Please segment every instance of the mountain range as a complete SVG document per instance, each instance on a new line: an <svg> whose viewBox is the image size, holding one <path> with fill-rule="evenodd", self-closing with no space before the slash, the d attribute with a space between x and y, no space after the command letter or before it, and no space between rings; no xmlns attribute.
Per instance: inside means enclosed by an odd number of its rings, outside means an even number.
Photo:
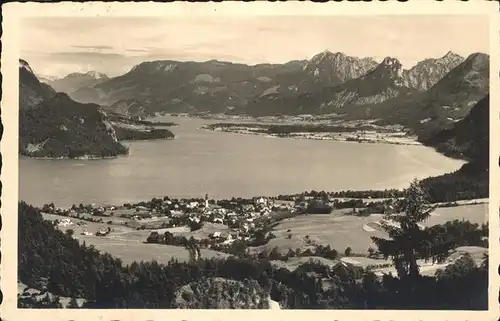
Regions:
<svg viewBox="0 0 500 321"><path fill-rule="evenodd" d="M83 87L69 94L74 99L81 102L90 102L115 107L131 115L140 116L151 115L158 112L174 112L247 113L253 115L264 115L310 113L320 113L333 109L321 107L322 103L336 107L343 106L347 103L356 105L383 101L408 92L424 92L434 85L453 69L463 62L464 58L450 52L440 58L424 60L408 70L404 70L398 60L388 57L380 63L371 58L352 57L340 52L335 53L324 51L307 60L292 61L284 64L269 64L247 65L213 60L204 62L155 61L140 63L124 75ZM312 101L318 100L319 105L312 107L299 107L303 103L309 103L309 96L313 96ZM352 92L365 91L359 95ZM329 99L333 93L333 100Z"/></svg>
<svg viewBox="0 0 500 321"><path fill-rule="evenodd" d="M489 93L489 56L481 53L475 53L470 55L461 63L454 68L438 81L427 91L412 95L401 96L387 101L376 106L370 106L370 116L383 119L385 123L401 124L411 128L424 140L441 129L449 127L469 114L472 107Z"/></svg>
<svg viewBox="0 0 500 321"><path fill-rule="evenodd" d="M88 87L92 87L97 84L109 80L109 77L105 74L94 71L89 71L84 73L77 72L69 74L62 78L48 79L45 76L44 82L49 85L58 92L62 92L66 93L71 96L75 92L82 88Z"/></svg>
<svg viewBox="0 0 500 321"><path fill-rule="evenodd" d="M120 116L110 116L99 105L90 103L80 103L72 100L67 93L58 92L50 86L39 81L33 70L25 60L19 60L19 150L22 155L34 157L65 158L88 157L108 157L128 153L127 148L120 144L119 140L130 139L172 138L173 134L166 129L152 130L143 126L138 126L131 120L124 119ZM80 76L74 75L68 78L77 78Z"/></svg>

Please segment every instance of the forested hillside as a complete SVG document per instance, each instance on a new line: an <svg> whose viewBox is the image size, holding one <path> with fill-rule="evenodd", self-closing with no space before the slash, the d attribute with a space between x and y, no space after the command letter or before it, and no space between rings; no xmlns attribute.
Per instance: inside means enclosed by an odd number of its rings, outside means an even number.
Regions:
<svg viewBox="0 0 500 321"><path fill-rule="evenodd" d="M432 137L423 140L424 143L435 148L439 151L449 156L463 158L467 159L469 162L456 172L426 179L424 183L427 187L431 196L438 201L452 201L458 199L488 198L489 192L489 95L477 103L471 110L469 115L455 124L452 128L443 130L438 132Z"/></svg>

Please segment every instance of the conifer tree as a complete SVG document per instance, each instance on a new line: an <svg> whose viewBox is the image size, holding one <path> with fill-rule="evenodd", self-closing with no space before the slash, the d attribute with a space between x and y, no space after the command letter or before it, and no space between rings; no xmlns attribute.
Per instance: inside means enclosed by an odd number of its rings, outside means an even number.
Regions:
<svg viewBox="0 0 500 321"><path fill-rule="evenodd" d="M419 276L419 268L417 262L418 257L426 259L432 255L429 249L428 237L427 232L420 228L419 224L427 219L435 208L429 204L427 196L419 181L413 180L409 188L405 190L405 196L399 203L398 210L394 213L386 214L382 223L382 228L387 232L389 239L374 237L371 238L386 259L391 258L395 265L399 278L414 277Z"/></svg>

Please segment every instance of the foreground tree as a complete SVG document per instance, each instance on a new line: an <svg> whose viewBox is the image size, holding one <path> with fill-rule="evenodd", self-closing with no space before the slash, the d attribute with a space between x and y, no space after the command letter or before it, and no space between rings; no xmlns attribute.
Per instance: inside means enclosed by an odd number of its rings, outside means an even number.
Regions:
<svg viewBox="0 0 500 321"><path fill-rule="evenodd" d="M384 216L385 220L382 224L383 229L388 233L389 239L374 237L371 238L386 259L391 258L395 265L399 278L402 279L419 276L419 268L417 262L418 257L426 259L430 258L433 254L429 242L428 233L419 227L419 223L425 221L430 215L434 209L428 201L427 195L418 181L414 180L404 194L404 198L399 202L398 207L394 214L387 214Z"/></svg>

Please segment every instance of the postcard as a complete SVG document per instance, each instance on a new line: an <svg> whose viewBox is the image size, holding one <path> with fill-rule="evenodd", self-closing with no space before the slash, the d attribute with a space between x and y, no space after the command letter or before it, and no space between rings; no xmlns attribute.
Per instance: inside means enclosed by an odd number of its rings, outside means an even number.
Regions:
<svg viewBox="0 0 500 321"><path fill-rule="evenodd" d="M284 3L256 2L186 3L125 2L121 3L11 3L4 5L2 70L2 218L1 313L4 320L248 320L262 319L299 320L488 320L498 319L499 213L499 103L498 88L499 23L497 2L429 2L318 3L293 1Z"/></svg>

